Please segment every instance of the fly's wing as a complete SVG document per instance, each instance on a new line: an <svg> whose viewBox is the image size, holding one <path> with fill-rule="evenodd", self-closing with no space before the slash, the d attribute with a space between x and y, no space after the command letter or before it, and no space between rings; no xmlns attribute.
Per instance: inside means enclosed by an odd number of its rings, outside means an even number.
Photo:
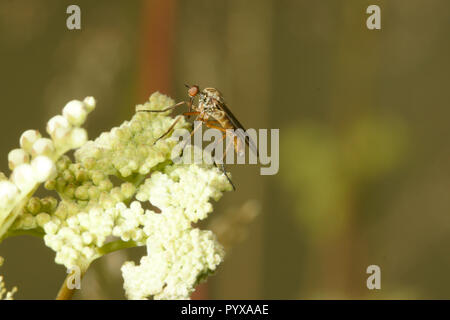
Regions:
<svg viewBox="0 0 450 320"><path fill-rule="evenodd" d="M235 129L242 129L242 131L240 130L236 130L236 133L239 138L246 143L251 151L259 158L259 154L258 149L256 145L252 139L247 135L243 134L246 130L242 125L236 118L232 113L225 103L221 103L217 105L224 111L227 116L227 117L231 122L234 125Z"/></svg>

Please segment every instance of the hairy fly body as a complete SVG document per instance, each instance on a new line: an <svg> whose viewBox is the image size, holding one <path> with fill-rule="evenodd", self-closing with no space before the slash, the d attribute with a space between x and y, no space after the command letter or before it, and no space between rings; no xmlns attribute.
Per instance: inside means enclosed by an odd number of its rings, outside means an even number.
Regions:
<svg viewBox="0 0 450 320"><path fill-rule="evenodd" d="M252 152L258 155L258 151L256 146L252 140L248 136L244 134L245 129L228 108L221 93L216 88L205 88L202 90L196 85L191 86L187 85L189 100L180 102L162 110L138 110L141 112L165 112L176 108L185 104L188 106L189 110L178 117L164 134L155 141L157 141L167 135L175 126L182 116L196 116L195 121L201 121L200 125L193 129L191 136L199 129L202 124L210 128L219 130L223 133L221 141L225 139L227 135L233 136L230 142L226 147L223 157L224 159L229 149L233 146L238 156L244 153L244 147L243 140L248 145ZM235 187L231 180L226 173L222 164L222 170L235 190ZM198 104L194 105L194 99L198 96Z"/></svg>

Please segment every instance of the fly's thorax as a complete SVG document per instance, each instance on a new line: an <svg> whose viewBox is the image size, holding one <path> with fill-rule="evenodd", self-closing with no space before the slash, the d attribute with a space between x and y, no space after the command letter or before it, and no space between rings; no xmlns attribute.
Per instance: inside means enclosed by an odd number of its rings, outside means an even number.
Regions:
<svg viewBox="0 0 450 320"><path fill-rule="evenodd" d="M218 121L223 128L230 129L234 127L228 118L225 112L221 106L225 104L222 94L217 89L213 88L206 88L201 91L199 98L199 104L198 104L200 111L205 113L211 118Z"/></svg>
<svg viewBox="0 0 450 320"><path fill-rule="evenodd" d="M221 122L227 118L225 112L221 109L216 101L213 101L213 103L205 104L199 104L200 108L202 108L203 112L209 116L209 117Z"/></svg>
<svg viewBox="0 0 450 320"><path fill-rule="evenodd" d="M220 103L224 103L222 93L221 95L220 91L214 88L206 88L202 90L202 95L206 97L206 98L210 98L215 100L219 102Z"/></svg>
<svg viewBox="0 0 450 320"><path fill-rule="evenodd" d="M200 94L199 104L203 104L205 108L213 109L218 107L218 105L223 104L225 103L221 93L216 89L214 88L204 88Z"/></svg>

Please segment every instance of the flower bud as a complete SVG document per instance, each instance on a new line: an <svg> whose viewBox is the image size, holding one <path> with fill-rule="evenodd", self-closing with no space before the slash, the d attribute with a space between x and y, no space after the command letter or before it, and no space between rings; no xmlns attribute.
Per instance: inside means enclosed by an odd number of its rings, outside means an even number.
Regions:
<svg viewBox="0 0 450 320"><path fill-rule="evenodd" d="M11 178L14 183L23 193L27 193L28 192L35 186L36 182L33 171L32 166L28 164L22 164L14 169Z"/></svg>
<svg viewBox="0 0 450 320"><path fill-rule="evenodd" d="M38 156L32 161L31 165L33 169L34 178L39 182L43 182L47 180L55 177L57 173L55 163L49 158L45 156Z"/></svg>
<svg viewBox="0 0 450 320"><path fill-rule="evenodd" d="M18 166L22 164L30 162L29 161L29 155L25 150L21 149L15 149L8 153L8 160L9 168L12 170Z"/></svg>
<svg viewBox="0 0 450 320"><path fill-rule="evenodd" d="M90 112L95 109L96 103L96 101L94 97L88 96L90 97L86 97L83 102L84 102L85 107L87 112Z"/></svg>
<svg viewBox="0 0 450 320"><path fill-rule="evenodd" d="M41 135L38 131L34 130L26 130L22 135L20 139L20 144L21 148L30 153L33 145L37 140L41 138Z"/></svg>
<svg viewBox="0 0 450 320"><path fill-rule="evenodd" d="M36 141L32 147L31 154L34 156L50 156L55 152L55 148L52 140L51 140L47 138L41 138L37 140Z"/></svg>
<svg viewBox="0 0 450 320"><path fill-rule="evenodd" d="M73 100L66 104L66 105L63 109L63 115L71 124L75 126L79 126L85 122L87 114L84 103L80 101L76 100Z"/></svg>
<svg viewBox="0 0 450 320"><path fill-rule="evenodd" d="M19 192L17 186L13 183L9 181L0 181L0 207L5 207L9 202L14 201L14 199L18 196Z"/></svg>
<svg viewBox="0 0 450 320"><path fill-rule="evenodd" d="M86 130L81 128L74 128L71 133L70 140L71 143L70 144L72 148L78 148L85 144L87 142L88 138L88 136Z"/></svg>
<svg viewBox="0 0 450 320"><path fill-rule="evenodd" d="M59 115L50 119L47 124L47 131L49 135L57 139L61 139L70 131L71 127L68 121L65 117Z"/></svg>

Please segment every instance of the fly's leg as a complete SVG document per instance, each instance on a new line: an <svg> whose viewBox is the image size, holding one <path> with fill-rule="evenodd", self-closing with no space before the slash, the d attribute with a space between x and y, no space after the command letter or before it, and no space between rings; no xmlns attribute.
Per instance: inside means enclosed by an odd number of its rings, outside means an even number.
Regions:
<svg viewBox="0 0 450 320"><path fill-rule="evenodd" d="M189 109L192 104L193 103L185 102L187 101L182 101L174 105L161 110L148 110L142 109L144 110L138 110L138 112L157 112L155 113L161 112L165 112L176 108L186 103L187 105L188 103Z"/></svg>
<svg viewBox="0 0 450 320"><path fill-rule="evenodd" d="M239 138L236 134L229 133L225 128L214 125L213 125L209 122L215 122L213 121L209 121L204 124L207 126L207 127L219 130L227 134L229 134L233 136L233 141L235 150L238 155L241 155L243 151L242 149L243 147L241 142Z"/></svg>
<svg viewBox="0 0 450 320"><path fill-rule="evenodd" d="M194 122L198 120L202 121L203 122L207 120L202 117L204 116L202 113L198 112L187 112L182 115L186 115L190 116L191 115L197 115L196 120L195 118ZM198 126L194 128L190 135L191 138L195 133L202 125L204 123L199 123L199 125L196 125ZM182 151L186 147L187 141L185 141L185 142L181 149Z"/></svg>
<svg viewBox="0 0 450 320"><path fill-rule="evenodd" d="M181 116L178 116L177 118L172 124L166 132L154 141L153 145L154 145L161 139L167 135L175 126L178 122L183 116L179 115Z"/></svg>
<svg viewBox="0 0 450 320"><path fill-rule="evenodd" d="M214 161L214 165L220 169L223 173L224 174L235 192L236 188L232 181L228 175L225 169L224 162L228 149L235 143L235 139L233 139L227 146L225 150L224 154L222 157L222 163L220 164L220 168L219 167L215 161L215 158ZM207 121L209 122L204 122L207 127L219 130L224 133L220 142L225 138L227 134L229 134L225 128L216 126L209 123L214 121Z"/></svg>
<svg viewBox="0 0 450 320"><path fill-rule="evenodd" d="M206 126L213 125L220 125L220 123L216 120L208 120L205 124Z"/></svg>
<svg viewBox="0 0 450 320"><path fill-rule="evenodd" d="M201 113L197 112L186 112L181 115L176 118L178 119L176 119L165 133L157 139L155 141L153 144L156 144L159 140L167 135L175 126L178 122L183 116L198 115Z"/></svg>
<svg viewBox="0 0 450 320"><path fill-rule="evenodd" d="M232 187L234 192L235 190L236 192L236 188L230 177L228 175L225 169L224 162L222 158L222 163L218 165L215 159L215 150L213 150L213 154L212 155L213 159L213 163L215 167L222 171L222 172L225 176ZM220 140L217 142L219 143L223 141L223 140L226 136L226 134L224 134ZM228 147L227 148L225 151L223 158L225 157ZM229 145L231 145L230 143Z"/></svg>
<svg viewBox="0 0 450 320"><path fill-rule="evenodd" d="M195 98L190 98L189 102L187 103L188 105L188 112L191 112L192 107L194 99ZM188 118L190 117L189 115Z"/></svg>
<svg viewBox="0 0 450 320"><path fill-rule="evenodd" d="M232 186L234 191L236 190L236 188L235 186L228 175L225 170L225 161L226 155L229 149L234 145L235 145L235 139L233 139L227 146L225 150L224 154L222 158L222 161L221 168L224 174L225 175Z"/></svg>

